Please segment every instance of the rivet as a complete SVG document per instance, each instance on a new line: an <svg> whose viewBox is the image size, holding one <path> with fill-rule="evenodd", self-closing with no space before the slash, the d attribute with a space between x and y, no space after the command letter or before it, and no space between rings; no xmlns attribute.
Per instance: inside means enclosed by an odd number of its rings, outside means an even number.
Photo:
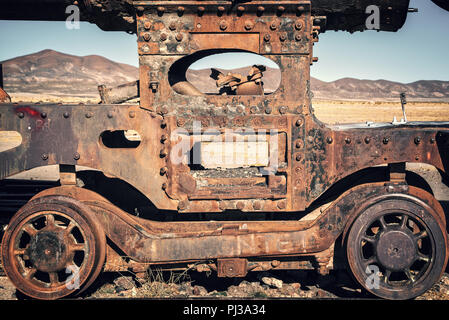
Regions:
<svg viewBox="0 0 449 320"><path fill-rule="evenodd" d="M92 113L91 112L87 112L85 115L86 118L91 118L92 117Z"/></svg>
<svg viewBox="0 0 449 320"><path fill-rule="evenodd" d="M243 108L240 106L239 105L236 109L237 113L242 113L243 112Z"/></svg>
<svg viewBox="0 0 449 320"><path fill-rule="evenodd" d="M299 34L295 34L295 40L298 41L298 42L302 40L301 34L297 33Z"/></svg>
<svg viewBox="0 0 449 320"><path fill-rule="evenodd" d="M150 34L149 33L145 33L143 34L143 38L145 41L149 41L151 38Z"/></svg>
<svg viewBox="0 0 449 320"><path fill-rule="evenodd" d="M280 41L284 42L282 41L285 41L287 39L287 35L284 33L282 33L282 35L281 33L279 37Z"/></svg>
<svg viewBox="0 0 449 320"><path fill-rule="evenodd" d="M160 170L160 175L165 175L168 169L166 168L168 167L162 167Z"/></svg>
<svg viewBox="0 0 449 320"><path fill-rule="evenodd" d="M278 14L280 14L284 13L285 9L285 7L281 6L280 5L277 9Z"/></svg>
<svg viewBox="0 0 449 320"><path fill-rule="evenodd" d="M271 107L266 107L265 110L266 115L267 114L271 114L272 110Z"/></svg>
<svg viewBox="0 0 449 320"><path fill-rule="evenodd" d="M414 140L415 144L418 145L421 143L421 137L416 137Z"/></svg>
<svg viewBox="0 0 449 320"><path fill-rule="evenodd" d="M205 9L203 6L199 6L197 10L198 11L198 15L200 15L200 16L204 13Z"/></svg>
<svg viewBox="0 0 449 320"><path fill-rule="evenodd" d="M221 20L219 24L220 31L221 30L226 30L227 28L227 22L225 20Z"/></svg>
<svg viewBox="0 0 449 320"><path fill-rule="evenodd" d="M305 9L304 6L298 6L297 8L297 12L300 14L304 12Z"/></svg>
<svg viewBox="0 0 449 320"><path fill-rule="evenodd" d="M252 29L254 25L253 25L252 21L247 20L245 23L245 30L249 31L250 30Z"/></svg>
<svg viewBox="0 0 449 320"><path fill-rule="evenodd" d="M296 154L295 158L297 162L298 161L301 161L302 157L301 154Z"/></svg>
<svg viewBox="0 0 449 320"><path fill-rule="evenodd" d="M130 119L131 118L135 118L135 111L130 111L129 114Z"/></svg>
<svg viewBox="0 0 449 320"><path fill-rule="evenodd" d="M162 190L166 190L167 188L167 183L163 182L165 183L162 183L162 187L161 185L162 189Z"/></svg>
<svg viewBox="0 0 449 320"><path fill-rule="evenodd" d="M364 141L365 141L366 144L369 144L371 140L370 137L365 137Z"/></svg>
<svg viewBox="0 0 449 320"><path fill-rule="evenodd" d="M185 124L185 120L181 118L177 120L177 126L180 127L184 125Z"/></svg>
<svg viewBox="0 0 449 320"><path fill-rule="evenodd" d="M220 201L218 205L218 206L220 210L224 210L226 209L226 205L224 201Z"/></svg>
<svg viewBox="0 0 449 320"><path fill-rule="evenodd" d="M79 153L75 153L74 156L74 160L79 160L80 158L80 154Z"/></svg>
<svg viewBox="0 0 449 320"><path fill-rule="evenodd" d="M178 204L178 210L185 210L187 208L187 204L186 201L180 201Z"/></svg>
<svg viewBox="0 0 449 320"><path fill-rule="evenodd" d="M151 23L148 21L147 20L144 24L144 29L149 30L151 29Z"/></svg>
<svg viewBox="0 0 449 320"><path fill-rule="evenodd" d="M161 137L161 139L160 139L163 144L168 138L169 137L165 134L164 133Z"/></svg>
<svg viewBox="0 0 449 320"><path fill-rule="evenodd" d="M297 127L302 126L303 122L303 120L302 119L298 119L295 124L296 124Z"/></svg>
<svg viewBox="0 0 449 320"><path fill-rule="evenodd" d="M255 106L251 106L250 108L250 112L251 114L255 114L257 111L257 107Z"/></svg>
<svg viewBox="0 0 449 320"><path fill-rule="evenodd" d="M171 23L170 21L169 28L169 29L173 31L176 30L176 22L172 21Z"/></svg>
<svg viewBox="0 0 449 320"><path fill-rule="evenodd" d="M301 140L297 140L295 144L296 148L302 148L302 141Z"/></svg>
<svg viewBox="0 0 449 320"><path fill-rule="evenodd" d="M167 126L167 122L164 120L162 120L161 123L161 128L165 128Z"/></svg>
<svg viewBox="0 0 449 320"><path fill-rule="evenodd" d="M113 118L113 114L110 110L107 114L108 119L109 118Z"/></svg>
<svg viewBox="0 0 449 320"><path fill-rule="evenodd" d="M45 152L44 154L42 154L41 158L43 159L41 160L45 160L44 161L48 159L48 156Z"/></svg>
<svg viewBox="0 0 449 320"><path fill-rule="evenodd" d="M295 169L295 173L298 174L302 173L301 172L301 167L296 167Z"/></svg>
<svg viewBox="0 0 449 320"><path fill-rule="evenodd" d="M297 21L295 24L295 29L299 31L300 30L301 30L303 26L301 21Z"/></svg>
<svg viewBox="0 0 449 320"><path fill-rule="evenodd" d="M279 107L279 113L281 114L285 114L287 112L288 108L286 106L283 106Z"/></svg>
<svg viewBox="0 0 449 320"><path fill-rule="evenodd" d="M183 39L183 35L180 33L179 32L176 36L176 40L179 42Z"/></svg>
<svg viewBox="0 0 449 320"><path fill-rule="evenodd" d="M238 203L237 201L236 208L239 210L243 210L244 208L244 202L240 201Z"/></svg>
<svg viewBox="0 0 449 320"><path fill-rule="evenodd" d="M260 210L262 206L260 201L255 201L253 204L253 209L256 210Z"/></svg>
<svg viewBox="0 0 449 320"><path fill-rule="evenodd" d="M430 140L430 143L433 144L436 142L436 139L432 137Z"/></svg>
<svg viewBox="0 0 449 320"><path fill-rule="evenodd" d="M265 34L264 37L264 41L269 42L271 37L269 34Z"/></svg>
<svg viewBox="0 0 449 320"><path fill-rule="evenodd" d="M277 29L277 25L276 22L272 22L270 25L270 29L274 31L275 30Z"/></svg>
<svg viewBox="0 0 449 320"><path fill-rule="evenodd" d="M389 138L385 137L383 140L383 144L387 145L389 142Z"/></svg>
<svg viewBox="0 0 449 320"><path fill-rule="evenodd" d="M351 140L352 142L351 138L348 137L346 138L345 139L346 144L351 144Z"/></svg>
<svg viewBox="0 0 449 320"><path fill-rule="evenodd" d="M47 113L46 112L42 112L41 115L42 118L46 118L47 117Z"/></svg>
<svg viewBox="0 0 449 320"><path fill-rule="evenodd" d="M163 33L161 33L160 38L161 41L165 41L167 38L167 34Z"/></svg>
<svg viewBox="0 0 449 320"><path fill-rule="evenodd" d="M238 6L237 11L241 14L243 14L245 10L245 7L241 6Z"/></svg>
<svg viewBox="0 0 449 320"><path fill-rule="evenodd" d="M179 16L183 15L183 14L185 10L186 9L182 6L179 6L177 9L178 15L181 15Z"/></svg>
<svg viewBox="0 0 449 320"><path fill-rule="evenodd" d="M263 14L263 13L265 10L266 9L262 6L258 6L257 9L257 14L259 15Z"/></svg>
<svg viewBox="0 0 449 320"><path fill-rule="evenodd" d="M333 138L331 137L327 137L326 141L328 144L332 144L333 142Z"/></svg>
<svg viewBox="0 0 449 320"><path fill-rule="evenodd" d="M220 6L216 9L218 10L218 15L222 15L225 10L226 9L222 6Z"/></svg>
<svg viewBox="0 0 449 320"><path fill-rule="evenodd" d="M167 150L165 149L161 149L160 152L160 157L164 158L165 157L167 156Z"/></svg>
<svg viewBox="0 0 449 320"><path fill-rule="evenodd" d="M163 15L164 11L165 13L165 8L161 6L159 6L158 8L157 6L157 11L159 15Z"/></svg>
<svg viewBox="0 0 449 320"><path fill-rule="evenodd" d="M64 118L68 118L70 116L68 112L64 112L63 115Z"/></svg>
<svg viewBox="0 0 449 320"><path fill-rule="evenodd" d="M277 206L278 208L282 210L285 209L286 205L285 201L278 201Z"/></svg>

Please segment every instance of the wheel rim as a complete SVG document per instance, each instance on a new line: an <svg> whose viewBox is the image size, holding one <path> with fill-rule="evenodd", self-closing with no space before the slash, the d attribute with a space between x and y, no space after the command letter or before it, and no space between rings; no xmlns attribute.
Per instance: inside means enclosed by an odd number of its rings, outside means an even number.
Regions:
<svg viewBox="0 0 449 320"><path fill-rule="evenodd" d="M392 299L409 299L421 294L430 288L443 272L446 261L446 241L441 227L436 219L421 207L416 204L407 201L389 200L375 205L364 212L357 218L352 227L348 239L348 261L355 277L362 286L372 293L383 298Z"/></svg>
<svg viewBox="0 0 449 320"><path fill-rule="evenodd" d="M24 206L12 219L5 233L2 245L2 256L5 272L18 290L31 297L41 299L54 299L61 298L78 291L86 281L91 284L93 273L104 260L103 245L96 229L91 227L95 223L81 215L67 204L46 202L46 199L39 199L35 202Z"/></svg>

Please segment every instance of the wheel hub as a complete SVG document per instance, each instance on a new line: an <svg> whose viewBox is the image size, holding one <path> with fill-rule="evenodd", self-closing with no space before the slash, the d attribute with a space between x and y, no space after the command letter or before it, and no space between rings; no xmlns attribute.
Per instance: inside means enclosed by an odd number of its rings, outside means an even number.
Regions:
<svg viewBox="0 0 449 320"><path fill-rule="evenodd" d="M49 272L55 272L64 269L70 260L70 258L67 249L65 238L56 232L48 231L41 231L31 238L30 245L27 251L31 263L38 271Z"/></svg>
<svg viewBox="0 0 449 320"><path fill-rule="evenodd" d="M400 271L410 267L416 259L417 255L417 250L413 236L406 231L400 230L390 230L381 234L376 246L376 251L377 257L380 263L389 270Z"/></svg>

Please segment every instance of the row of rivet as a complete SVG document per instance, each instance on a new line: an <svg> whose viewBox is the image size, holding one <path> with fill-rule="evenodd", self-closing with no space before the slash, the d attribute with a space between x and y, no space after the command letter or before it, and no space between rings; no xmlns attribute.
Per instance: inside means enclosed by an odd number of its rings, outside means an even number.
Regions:
<svg viewBox="0 0 449 320"><path fill-rule="evenodd" d="M167 11L165 7L159 5L156 9L158 15L161 16ZM220 16L224 14L227 9L223 6L218 6L216 12L217 15ZM276 11L277 15L279 16L285 13L286 9L284 6L277 6ZM185 7L179 5L176 9L178 16L182 16L185 12ZM198 6L196 11L199 16L202 16L206 10L204 6ZM239 16L243 15L246 10L245 6L237 6L237 12ZM297 6L295 10L297 15L302 14L305 10L304 6ZM266 9L262 6L257 6L257 15L260 16L264 13ZM145 7L140 6L136 8L139 15L141 15L145 10Z"/></svg>

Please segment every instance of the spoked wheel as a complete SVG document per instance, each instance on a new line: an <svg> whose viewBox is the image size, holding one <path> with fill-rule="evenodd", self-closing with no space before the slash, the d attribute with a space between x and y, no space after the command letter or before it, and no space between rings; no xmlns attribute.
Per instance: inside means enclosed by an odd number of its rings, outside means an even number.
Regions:
<svg viewBox="0 0 449 320"><path fill-rule="evenodd" d="M410 299L420 295L432 287L435 282L439 280L446 266L446 239L445 228L435 214L431 213L431 209L414 202L402 199L382 200L367 209L354 221L347 239L347 255L349 264L355 278L365 289L379 297L389 299Z"/></svg>
<svg viewBox="0 0 449 320"><path fill-rule="evenodd" d="M11 220L4 235L2 243L2 255L3 265L6 273L18 290L31 297L39 299L57 299L80 291L92 283L105 259L105 235L87 207L78 201L67 197L49 196L33 200L20 209Z"/></svg>

